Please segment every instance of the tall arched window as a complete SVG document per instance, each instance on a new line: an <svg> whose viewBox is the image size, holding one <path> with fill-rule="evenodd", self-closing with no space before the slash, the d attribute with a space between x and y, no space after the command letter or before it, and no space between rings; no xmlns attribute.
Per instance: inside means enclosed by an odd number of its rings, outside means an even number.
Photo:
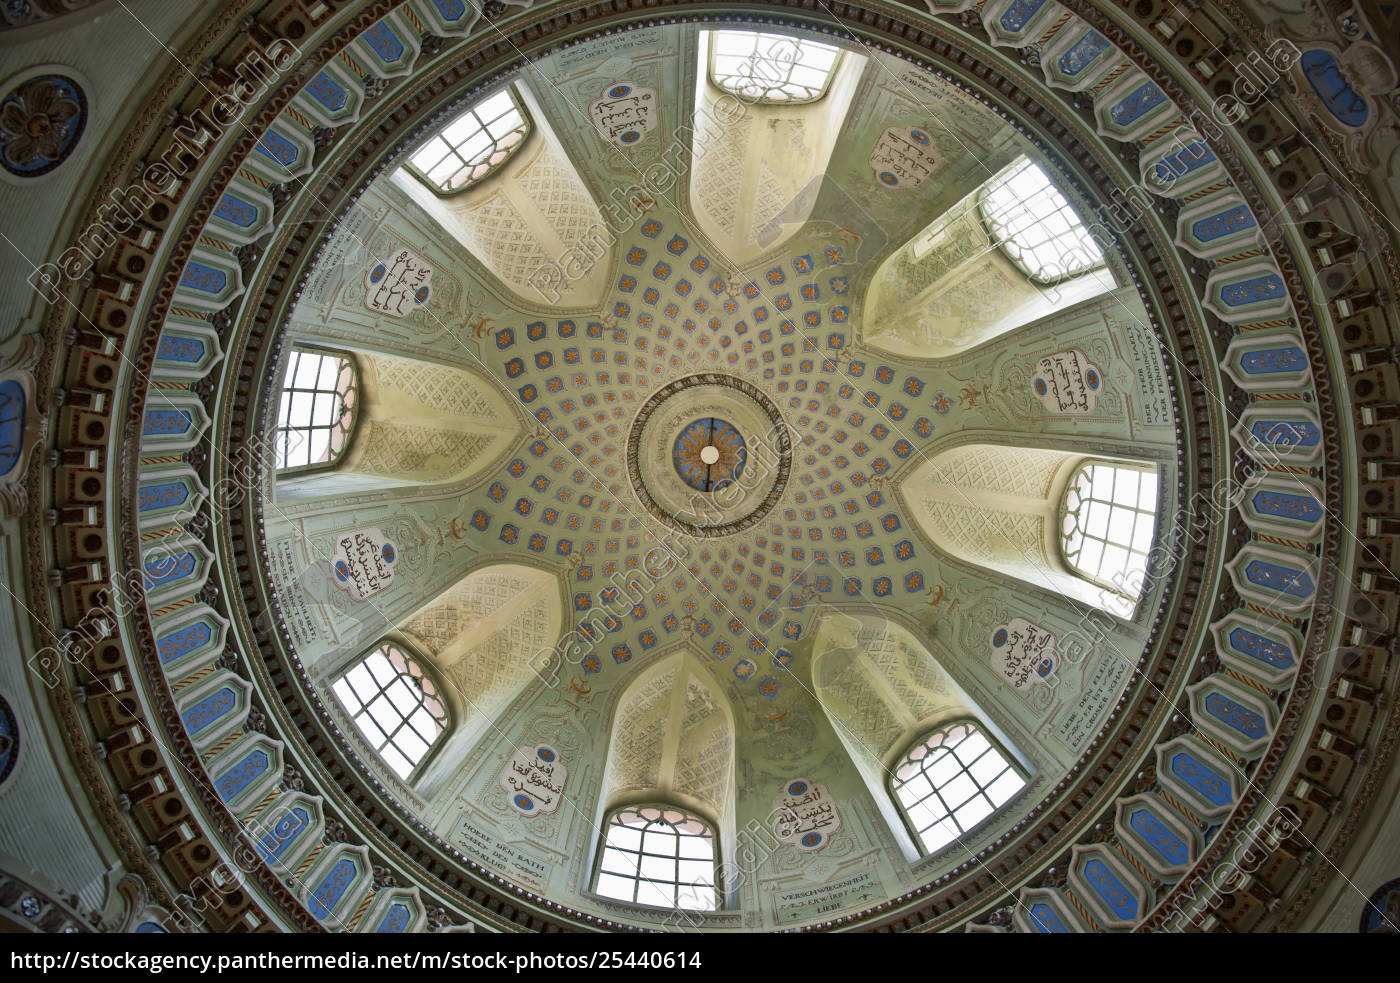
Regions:
<svg viewBox="0 0 1400 983"><path fill-rule="evenodd" d="M283 472L323 468L334 464L347 447L355 425L357 410L357 372L354 360L347 354L297 347L291 350L280 397L274 447L276 468Z"/></svg>
<svg viewBox="0 0 1400 983"><path fill-rule="evenodd" d="M787 35L736 31L717 31L710 34L710 77L713 84L747 102L786 105L795 105L817 101L824 96L841 55L840 48Z"/></svg>
<svg viewBox="0 0 1400 983"><path fill-rule="evenodd" d="M401 646L387 642L373 650L334 682L332 689L362 734L388 766L401 778L407 780L448 727L447 707L434 681Z"/></svg>
<svg viewBox="0 0 1400 983"><path fill-rule="evenodd" d="M894 767L890 789L926 853L933 854L986 820L1025 786L1025 779L1010 761L973 722L965 721L937 729L915 742Z"/></svg>
<svg viewBox="0 0 1400 983"><path fill-rule="evenodd" d="M691 814L664 804L626 807L615 811L608 821L595 889L598 895L630 903L695 911L715 910L718 900L715 836L709 823Z"/></svg>
<svg viewBox="0 0 1400 983"><path fill-rule="evenodd" d="M1095 462L1081 466L1070 480L1064 501L1061 545L1066 563L1083 578L1133 600L1140 596L1155 529L1158 486L1158 477L1154 470Z"/></svg>
<svg viewBox="0 0 1400 983"><path fill-rule="evenodd" d="M1052 283L1104 265L1103 253L1068 202L1053 185L1041 167L1029 159L1021 158L993 181L983 194L981 202L982 215L993 240L1031 279L1041 283Z"/></svg>
<svg viewBox="0 0 1400 983"><path fill-rule="evenodd" d="M465 190L483 179L500 166L523 145L531 130L530 118L510 89L507 88L480 101L445 126L412 154L407 165L408 170L439 194L453 194Z"/></svg>

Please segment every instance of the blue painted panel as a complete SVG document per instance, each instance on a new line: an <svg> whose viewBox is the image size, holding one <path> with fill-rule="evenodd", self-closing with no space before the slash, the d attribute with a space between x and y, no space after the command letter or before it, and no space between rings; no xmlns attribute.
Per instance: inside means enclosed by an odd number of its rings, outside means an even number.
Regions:
<svg viewBox="0 0 1400 983"><path fill-rule="evenodd" d="M179 285L184 288L213 295L221 293L227 285L227 274L223 271L211 266L192 261L186 264Z"/></svg>
<svg viewBox="0 0 1400 983"><path fill-rule="evenodd" d="M381 934L386 933L400 934L406 931L411 919L411 913L407 906L398 902L389 907L376 931Z"/></svg>
<svg viewBox="0 0 1400 983"><path fill-rule="evenodd" d="M1069 930L1054 910L1047 903L1042 902L1030 905L1030 924L1039 932L1045 934L1068 934Z"/></svg>
<svg viewBox="0 0 1400 983"><path fill-rule="evenodd" d="M1078 74L1104 51L1110 47L1110 42L1100 33L1092 29L1063 54L1057 63L1062 74L1072 77Z"/></svg>
<svg viewBox="0 0 1400 983"><path fill-rule="evenodd" d="M1132 812L1129 816L1130 825L1142 838L1145 843L1169 865L1185 864L1189 859L1189 847L1175 832L1172 828L1153 815L1149 809L1142 807Z"/></svg>
<svg viewBox="0 0 1400 983"><path fill-rule="evenodd" d="M1228 306L1236 307L1268 300L1278 299L1285 295L1285 289L1282 279L1276 274L1267 274L1226 285L1221 292L1222 301Z"/></svg>
<svg viewBox="0 0 1400 983"><path fill-rule="evenodd" d="M1320 440L1320 430L1313 422L1298 420L1261 420L1254 421L1251 427L1252 435L1262 443L1278 446L1316 446Z"/></svg>
<svg viewBox="0 0 1400 983"><path fill-rule="evenodd" d="M1252 741L1265 737L1268 733L1266 722L1260 714L1218 692L1212 692L1205 698L1204 705L1207 712L1214 718Z"/></svg>
<svg viewBox="0 0 1400 983"><path fill-rule="evenodd" d="M184 504L189 499L189 488L186 482L182 480L172 481L140 486L138 490L138 512L144 512L176 507Z"/></svg>
<svg viewBox="0 0 1400 983"><path fill-rule="evenodd" d="M1208 242L1246 230L1256 225L1253 214L1246 205L1237 205L1196 221L1192 226L1192 233L1199 242Z"/></svg>
<svg viewBox="0 0 1400 983"><path fill-rule="evenodd" d="M1306 369L1309 363L1305 352L1300 347L1283 347L1248 352L1241 356L1240 367L1249 375L1265 375L1275 373L1291 373Z"/></svg>
<svg viewBox="0 0 1400 983"><path fill-rule="evenodd" d="M1231 648L1240 653L1274 668L1286 668L1294 665L1294 660L1290 649L1286 645L1245 629L1237 627L1231 631L1228 637Z"/></svg>
<svg viewBox="0 0 1400 983"><path fill-rule="evenodd" d="M0 384L0 476L6 475L16 467L23 448L27 403L23 388L17 380L8 380Z"/></svg>
<svg viewBox="0 0 1400 983"><path fill-rule="evenodd" d="M204 340L196 337L165 334L160 341L156 357L161 360L193 364L197 364L204 359L206 348Z"/></svg>
<svg viewBox="0 0 1400 983"><path fill-rule="evenodd" d="M1327 110L1346 126L1359 127L1364 125L1369 116L1369 108L1366 102L1355 90L1343 74L1335 58L1330 52L1319 49L1312 49L1303 53L1300 63L1305 76Z"/></svg>
<svg viewBox="0 0 1400 983"><path fill-rule="evenodd" d="M255 204L225 191L221 196L214 210L214 215L234 225L245 229L251 227L258 218L258 209Z"/></svg>
<svg viewBox="0 0 1400 983"><path fill-rule="evenodd" d="M216 790L225 803L231 802L241 792L267 772L271 762L268 754L260 749L248 754L216 780Z"/></svg>
<svg viewBox="0 0 1400 983"><path fill-rule="evenodd" d="M143 569L144 589L148 592L191 574L195 570L196 562L193 553L187 553L167 555L145 561Z"/></svg>
<svg viewBox="0 0 1400 983"><path fill-rule="evenodd" d="M1047 0L1015 0L1012 4L1005 10L999 22L1003 29L1012 33L1022 30L1030 20L1044 4Z"/></svg>
<svg viewBox="0 0 1400 983"><path fill-rule="evenodd" d="M1303 598L1311 597L1315 589L1315 585L1307 572L1293 569L1282 565L1260 560L1252 560L1245 568L1246 579L1254 585L1271 590L1275 590L1294 597Z"/></svg>
<svg viewBox="0 0 1400 983"><path fill-rule="evenodd" d="M1231 786L1227 778L1216 773L1212 768L1196 759L1187 752L1181 751L1171 757L1171 772L1198 792L1205 799L1215 805L1226 805L1233 801Z"/></svg>
<svg viewBox="0 0 1400 983"><path fill-rule="evenodd" d="M331 869L312 894L310 907L313 914L319 921L329 916L359 874L358 868L352 859L343 856Z"/></svg>
<svg viewBox="0 0 1400 983"><path fill-rule="evenodd" d="M1128 920L1137 918L1139 906L1138 900L1103 861L1097 858L1091 858L1084 866L1082 873L1085 881L1105 902L1113 913L1121 919Z"/></svg>
<svg viewBox="0 0 1400 983"><path fill-rule="evenodd" d="M233 710L237 703L237 697L232 687L223 687L187 709L182 715L182 721L188 733L193 736L214 723L221 717Z"/></svg>
<svg viewBox="0 0 1400 983"><path fill-rule="evenodd" d="M300 149L297 144L278 133L275 129L269 129L260 140L256 147L257 151L271 161L284 167L290 168L295 165L299 157Z"/></svg>
<svg viewBox="0 0 1400 983"><path fill-rule="evenodd" d="M168 663L192 652L208 644L213 638L212 628L206 622L198 621L162 636L157 641L158 653L162 663Z"/></svg>
<svg viewBox="0 0 1400 983"><path fill-rule="evenodd" d="M348 91L331 78L326 72L322 71L315 76L307 85L305 89L316 101L330 113L334 113L344 108L348 101L349 95Z"/></svg>
<svg viewBox="0 0 1400 983"><path fill-rule="evenodd" d="M1155 83L1148 81L1131 92L1110 109L1110 119L1120 126L1127 126L1167 100L1165 94Z"/></svg>
<svg viewBox="0 0 1400 983"><path fill-rule="evenodd" d="M1310 495L1261 490L1256 492L1252 499L1253 506L1259 513L1312 524L1323 516L1322 506Z"/></svg>
<svg viewBox="0 0 1400 983"><path fill-rule="evenodd" d="M144 412L143 425L143 435L182 434L188 431L192 423L192 418L189 412L182 410L148 410Z"/></svg>
<svg viewBox="0 0 1400 983"><path fill-rule="evenodd" d="M291 809L270 829L260 838L259 847L264 860L270 862L281 857L291 845L311 825L308 810L297 807Z"/></svg>

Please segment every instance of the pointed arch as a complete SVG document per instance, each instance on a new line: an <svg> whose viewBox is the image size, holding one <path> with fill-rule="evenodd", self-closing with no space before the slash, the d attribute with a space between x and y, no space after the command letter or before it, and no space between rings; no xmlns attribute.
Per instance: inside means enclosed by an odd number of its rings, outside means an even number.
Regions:
<svg viewBox="0 0 1400 983"><path fill-rule="evenodd" d="M733 851L735 826L734 758L735 720L727 697L693 653L679 652L644 670L621 694L614 715L600 799L600 819L606 818L606 830L595 870L596 890L622 892L628 872L618 851L633 835L624 831L646 822L671 822L651 815L647 808L684 815L692 830L698 822L717 841L712 853L716 863ZM729 889L714 877L707 882L692 879L676 888L676 906L704 909L707 891L719 895ZM633 900L643 904L634 885ZM634 882L642 874L632 870Z"/></svg>
<svg viewBox="0 0 1400 983"><path fill-rule="evenodd" d="M1091 458L1067 451L972 444L943 451L913 471L901 482L900 493L933 546L958 559L1129 618L1146 577L1155 524L1159 480L1156 466L1148 462ZM1132 505L1113 503L1113 477L1121 470L1145 477L1131 482ZM1087 482L1080 479L1086 465L1096 462L1101 466L1097 495L1090 490L1093 468ZM1117 543L1122 522L1127 521L1126 543ZM1122 494L1129 495L1125 479Z"/></svg>
<svg viewBox="0 0 1400 983"><path fill-rule="evenodd" d="M890 256L875 273L866 302L864 324L874 326L864 338L873 347L896 354L920 357L950 357L1044 317L1091 299L1116 287L1115 277L1105 262L1099 241L1106 239L1101 226L1089 226L1050 176L1054 169L1022 155L958 202Z"/></svg>
<svg viewBox="0 0 1400 983"><path fill-rule="evenodd" d="M499 390L468 369L379 353L321 348L299 343L291 347L277 413L277 437L274 448L278 500L287 501L383 489L465 481L482 470L519 436L519 424Z"/></svg>
<svg viewBox="0 0 1400 983"><path fill-rule="evenodd" d="M808 220L815 204L816 181L825 173L868 59L848 50L829 57L830 47L791 34L703 31L699 35L693 153L689 197L696 222L726 262L740 269L780 246ZM717 34L727 38L752 34L753 49L749 55L731 60L720 54L722 73L717 77L711 55ZM793 60L806 51L818 58L807 75L793 76L800 68ZM773 99L774 92L790 92L794 98ZM796 84L793 79L811 81L811 87ZM732 80L724 89L716 78ZM795 98L802 90L810 98Z"/></svg>
<svg viewBox="0 0 1400 983"><path fill-rule="evenodd" d="M924 758L941 755L940 735L955 737L957 745L972 732L997 749L995 757L1012 770L1015 780L996 786L997 809L1023 786L1029 767L1010 747L1004 736L944 670L926 644L902 626L878 617L861 617L837 614L821 621L813 645L813 682L816 696L894 834L911 859L935 852L968 832L991 814L973 794L961 795L963 782L943 790L953 809L939 812L938 790L948 778L946 764L921 788ZM988 779L988 788L1004 775L1001 766L994 777L984 772L995 761L980 748L968 764L982 763L975 776Z"/></svg>
<svg viewBox="0 0 1400 983"><path fill-rule="evenodd" d="M564 621L557 577L548 571L521 565L494 563L464 577L404 621L400 634L428 661L441 680L441 694L452 715L453 725L443 747L413 781L420 794L431 795L455 772L479 739L493 732L498 717L536 678L530 656L556 643Z"/></svg>
<svg viewBox="0 0 1400 983"><path fill-rule="evenodd" d="M506 117L499 127L506 136L519 131L518 137L482 162L473 163L480 154L470 155L459 172L468 175L465 184L446 195L432 188L406 166L395 171L390 180L479 260L507 289L533 305L542 303L563 308L597 307L608 288L608 265L614 234L605 223L603 214L528 87L518 80L482 102L488 103L506 93L529 126L513 128L515 116ZM444 134L461 120L460 116L442 130Z"/></svg>

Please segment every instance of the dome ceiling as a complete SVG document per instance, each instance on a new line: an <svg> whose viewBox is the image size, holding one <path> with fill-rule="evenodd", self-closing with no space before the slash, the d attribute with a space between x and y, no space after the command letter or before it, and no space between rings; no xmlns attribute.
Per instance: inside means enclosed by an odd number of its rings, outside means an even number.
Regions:
<svg viewBox="0 0 1400 983"><path fill-rule="evenodd" d="M299 927L528 927L755 930L873 927L1043 931L1256 923L1264 913L1248 893L1207 911L1182 892L1231 845L1286 830L1243 823L1263 800L1299 830L1329 806L1294 781L1315 672L1327 672L1344 742L1369 725L1355 697L1389 670L1371 635L1348 635L1356 657L1313 664L1340 640L1338 547L1344 442L1317 311L1289 239L1259 235L1273 197L1197 115L1188 93L1094 8L1016 0L931 5L939 16L842 8L841 30L773 4L771 24L682 3L665 23L617 9L612 22L537 37L556 6L501 4L487 16L415 0L361 12L257 119L206 186L149 309L120 485L132 523L121 555L142 582L129 630L147 644L140 675L179 726L175 741L224 837L248 830L263 847L255 907ZM613 837L665 814L676 830L703 829L718 863L713 903L653 905L610 888ZM757 101L736 97L727 46L769 31L830 76ZM960 747L981 801L926 825L904 790L947 748ZM439 132L465 161L463 111L495 144L451 175L420 149ZM1364 214L1339 207L1330 220L1364 233Z"/></svg>
<svg viewBox="0 0 1400 983"><path fill-rule="evenodd" d="M575 858L593 854L603 815L627 796L597 783L604 770L649 768L620 755L659 752L660 736L635 735L619 750L626 686L638 671L682 652L732 708L733 791L679 798L722 827L764 828L776 793L794 779L819 781L843 807L842 833L825 848L756 877L781 899L755 916L769 928L806 921L819 906L784 900L829 892L838 910L956 867L1028 812L1074 765L1126 689L1169 572L1161 571L1140 606L1077 579L1046 558L991 561L989 554L1056 539L1064 469L1092 457L1131 458L1161 468L1167 504L1177 463L1173 370L1120 253L1096 296L1074 304L1078 279L1037 289L990 243L918 256L906 245L1029 153L1051 172L1085 215L1097 209L1061 156L1047 156L977 99L922 69L856 45L836 67L825 99L796 107L721 102L698 70L709 31L699 24L648 28L645 44L593 41L539 59L506 81L534 128L504 165L466 194L438 200L401 169L383 174L361 194L304 280L315 287L289 310L283 344L343 349L374 365L386 351L433 374L450 365L462 374L456 386L410 370L402 386L425 407L493 389L510 400L511 447L469 481L344 496L357 447L331 472L278 474L261 508L272 593L297 657L348 747L448 842L474 856L463 823L587 881ZM1018 752L1030 786L1013 805L928 861L882 801L890 757L919 730L961 716L981 721ZM487 724L474 745L454 738L414 775L388 771L325 687L384 634L400 631ZM503 647L472 646L473 677L442 663L442 643L415 630L455 582L492 581L502 563L553 572L563 624L556 637L523 634ZM537 742L558 750L572 777L559 810L525 825L496 788L500 756ZM1104 650L1047 657L1034 686L1008 669L993 638L1020 623L1066 638L1099 606L1117 611ZM387 538L399 553L392 582L366 599L338 589L323 558L360 531ZM431 275L429 296L401 319L366 316L384 292L374 274L404 250ZM577 114L604 90L616 112L644 108L638 138L617 147ZM815 179L749 204L747 181L819 153L827 156ZM923 358L880 349L878 325L937 315ZM602 239L612 243L566 279L607 286L591 308L552 275ZM750 224L742 266L728 251L738 208L768 211ZM874 684L850 664L851 646L890 657ZM665 919L588 896L569 904L624 919ZM853 863L866 870L846 901L822 885ZM1046 407L1047 380L1083 391L1082 405ZM941 360L937 331L983 345ZM431 113L433 127L481 97L474 92ZM559 874L524 883L561 901ZM505 595L478 603L473 616L498 619ZM548 215L555 244L530 229L529 213ZM1021 576L1023 597L1004 600L1004 570ZM383 419L371 396L361 400L358 426ZM593 207L627 180L607 221ZM475 211L495 216L485 229L454 221ZM560 851L558 837L584 835L588 849ZM415 456L412 432L400 429L396 453ZM629 784L632 796L665 795L662 785ZM457 455L486 458L464 433ZM288 397L272 385L266 418ZM754 885L729 884L737 908ZM877 281L885 310L870 310Z"/></svg>

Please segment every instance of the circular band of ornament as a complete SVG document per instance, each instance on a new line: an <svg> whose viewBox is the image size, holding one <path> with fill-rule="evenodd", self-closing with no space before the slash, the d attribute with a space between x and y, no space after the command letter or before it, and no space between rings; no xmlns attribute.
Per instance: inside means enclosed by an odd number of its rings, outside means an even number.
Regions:
<svg viewBox="0 0 1400 983"><path fill-rule="evenodd" d="M630 428L627 447L627 469L631 483L645 510L672 529L713 539L737 533L762 520L780 499L788 483L791 466L792 438L778 408L760 389L745 380L725 374L701 373L674 380L654 393L641 406ZM715 474L704 464L726 465L723 481L706 480ZM698 442L696 434L703 423L707 439ZM723 435L710 442L710 430ZM706 455L715 456L715 462L706 462Z"/></svg>

